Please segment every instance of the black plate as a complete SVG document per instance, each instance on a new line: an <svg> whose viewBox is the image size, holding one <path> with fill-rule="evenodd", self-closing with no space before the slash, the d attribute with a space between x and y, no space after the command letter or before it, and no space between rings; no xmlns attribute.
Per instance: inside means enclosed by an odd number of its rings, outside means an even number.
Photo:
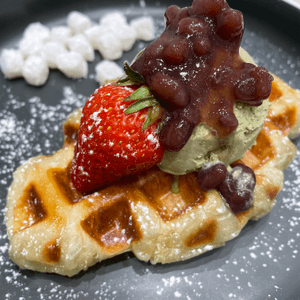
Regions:
<svg viewBox="0 0 300 300"><path fill-rule="evenodd" d="M285 187L278 197L275 209L267 216L256 222L250 222L237 238L229 242L225 246L193 259L183 262L164 265L153 265L137 260L131 252L102 262L72 278L49 274L21 270L11 262L8 256L8 242L3 217L7 191L12 179L12 172L29 157L41 154L51 154L62 146L63 138L61 126L66 116L76 107L81 106L98 85L93 78L95 64L102 59L97 55L95 62L89 64L89 78L76 81L68 79L57 71L51 71L50 77L45 87L37 88L26 85L23 79L8 81L0 73L0 210L0 299L171 299L278 299L293 300L300 299L300 287L299 283L300 261L299 249L300 241L300 198L299 193L300 171L300 157L296 158L285 173ZM285 2L276 0L266 1L234 0L229 2L232 7L240 9L244 13L246 30L242 46L252 54L257 63L264 66L288 82L295 88L300 88L300 46L299 29L300 11ZM121 9L130 19L141 14L148 14L154 17L159 31L163 30L163 14L165 9L171 2L145 1L132 1L128 3L124 1L108 1L6 0L1 2L0 45L1 49L15 46L25 27L31 22L39 21L48 26L64 24L67 13L73 10L79 10L88 14L95 20L108 10ZM138 41L133 50L127 53L117 62L121 65L124 59L131 60L137 51L146 44ZM175 4L182 6L190 5L190 1L174 0ZM300 139L295 139L296 146L300 149Z"/></svg>

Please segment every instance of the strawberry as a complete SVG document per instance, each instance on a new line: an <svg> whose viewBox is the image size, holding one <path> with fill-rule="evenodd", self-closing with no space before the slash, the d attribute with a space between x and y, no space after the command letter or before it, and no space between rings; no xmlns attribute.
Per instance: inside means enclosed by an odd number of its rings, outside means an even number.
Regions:
<svg viewBox="0 0 300 300"><path fill-rule="evenodd" d="M115 84L108 84L99 88L89 99L83 109L80 128L71 169L71 178L74 185L79 191L86 194L97 190L125 176L128 176L147 169L159 163L162 159L164 151L160 144L157 132L161 109L158 103L150 93L147 87L130 85L126 86L126 82L125 85Z"/></svg>

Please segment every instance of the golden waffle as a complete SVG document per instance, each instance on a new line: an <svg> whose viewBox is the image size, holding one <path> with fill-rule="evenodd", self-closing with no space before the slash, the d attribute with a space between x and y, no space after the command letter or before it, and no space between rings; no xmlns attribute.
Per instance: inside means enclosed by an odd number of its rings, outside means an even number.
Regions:
<svg viewBox="0 0 300 300"><path fill-rule="evenodd" d="M217 191L204 192L198 187L195 174L179 176L180 193L176 194L171 193L172 175L165 173L154 167L144 172L85 197L75 190L70 180L69 171L74 149L74 144L79 126L81 111L77 110L68 118L64 125L65 141L64 147L52 156L41 156L30 159L15 172L13 182L9 190L7 202L6 220L10 245L9 252L11 259L21 267L44 272L52 272L71 276L102 260L131 250L139 259L156 263L168 263L188 259L220 246L238 235L249 219L257 219L268 213L275 206L275 198L283 186L283 172L296 154L296 148L286 135L296 136L299 131L300 92L293 90L275 76L270 111L264 127L257 139L257 143L240 161L254 169L257 179L257 183L254 193L254 206L246 212L233 214Z"/></svg>

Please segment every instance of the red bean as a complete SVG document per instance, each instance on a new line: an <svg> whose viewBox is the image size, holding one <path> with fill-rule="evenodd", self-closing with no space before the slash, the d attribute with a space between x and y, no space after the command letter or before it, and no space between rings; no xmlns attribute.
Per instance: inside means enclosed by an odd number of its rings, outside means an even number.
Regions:
<svg viewBox="0 0 300 300"><path fill-rule="evenodd" d="M251 64L246 64L240 76L237 80L234 86L234 94L237 100L247 103L251 105L260 105L262 100L266 99L270 95L271 89L271 83L273 78L264 67L256 67Z"/></svg>
<svg viewBox="0 0 300 300"><path fill-rule="evenodd" d="M238 126L238 121L234 114L232 113L227 113L227 112L223 114L220 114L219 118L219 122L223 128L224 127L227 128L228 132L233 132Z"/></svg>
<svg viewBox="0 0 300 300"><path fill-rule="evenodd" d="M210 50L212 45L211 46L211 41L206 37L196 37L193 42L193 49L195 53L196 54L200 56L207 54Z"/></svg>
<svg viewBox="0 0 300 300"><path fill-rule="evenodd" d="M216 189L225 179L227 174L227 170L224 164L220 162L219 163L211 164L207 164L202 167L198 173L197 180L198 183L201 189L208 191L212 189Z"/></svg>
<svg viewBox="0 0 300 300"><path fill-rule="evenodd" d="M171 76L161 73L157 73L152 76L151 81L151 86L153 94L164 100L164 102L181 107L183 107L187 105L189 101L189 96L183 83L177 79L176 79Z"/></svg>
<svg viewBox="0 0 300 300"><path fill-rule="evenodd" d="M173 120L172 120L165 124L164 125L159 135L162 146L168 151L172 152L176 152L182 149L185 144L190 137L192 133L194 126L183 119L178 118ZM176 134L173 133L176 132Z"/></svg>
<svg viewBox="0 0 300 300"><path fill-rule="evenodd" d="M217 32L222 38L226 39L230 39L243 33L244 27L243 16L241 12L236 10L230 9L218 15L217 20Z"/></svg>
<svg viewBox="0 0 300 300"><path fill-rule="evenodd" d="M152 60L150 59L155 59L161 57L164 49L164 42L160 40L156 40L156 41L150 44L147 48L147 59Z"/></svg>
<svg viewBox="0 0 300 300"><path fill-rule="evenodd" d="M171 64L180 64L184 62L185 61L189 54L189 43L187 39L185 39L177 37L178 38L175 38L165 47L163 52L163 56L166 61Z"/></svg>
<svg viewBox="0 0 300 300"><path fill-rule="evenodd" d="M235 164L231 173L227 173L226 179L217 187L218 190L224 198L233 212L236 213L242 212L248 210L253 204L253 194L256 182L256 178L255 174L252 169L242 164Z"/></svg>
<svg viewBox="0 0 300 300"><path fill-rule="evenodd" d="M179 12L178 15L178 19L179 21L184 18L186 18L190 16L190 7L184 7L186 8L182 8Z"/></svg>
<svg viewBox="0 0 300 300"><path fill-rule="evenodd" d="M196 124L200 123L200 110L197 104L197 103L192 102L181 110L179 114L180 118L184 119L188 122L194 125L198 125Z"/></svg>
<svg viewBox="0 0 300 300"><path fill-rule="evenodd" d="M176 19L178 14L180 10L181 9L177 6L175 5L171 5L173 6L168 7L165 13L166 25L167 27L170 24L172 20Z"/></svg>
<svg viewBox="0 0 300 300"><path fill-rule="evenodd" d="M209 0L194 0L191 7L191 13L194 14L202 14L210 16L215 16L223 11L229 7L225 0L213 0L215 1Z"/></svg>
<svg viewBox="0 0 300 300"><path fill-rule="evenodd" d="M207 23L202 19L194 17L194 18L189 17L187 18L181 19L178 25L178 32L181 34L187 35L200 34L205 35L209 34L209 27Z"/></svg>
<svg viewBox="0 0 300 300"><path fill-rule="evenodd" d="M258 98L258 100L263 100L269 97L271 90L271 84L274 79L272 75L269 74L267 70L263 67L256 67L253 72L252 74L255 79L256 83L256 90Z"/></svg>

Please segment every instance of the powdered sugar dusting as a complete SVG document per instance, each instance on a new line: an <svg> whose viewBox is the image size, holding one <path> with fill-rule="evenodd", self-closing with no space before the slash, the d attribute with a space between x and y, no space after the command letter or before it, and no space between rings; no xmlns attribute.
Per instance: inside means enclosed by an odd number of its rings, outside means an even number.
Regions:
<svg viewBox="0 0 300 300"><path fill-rule="evenodd" d="M16 299L13 295L15 294L14 290L16 289L25 295L30 290L27 282L28 278L26 274L22 273L18 268L8 257L8 243L7 236L4 224L5 200L7 189L12 180L12 175L15 169L31 157L43 154L50 155L61 147L63 141L62 124L66 118L75 108L80 107L85 103L86 97L80 94L75 94L70 86L63 86L61 92L62 98L57 105L51 105L44 103L40 97L36 96L22 100L15 98L10 89L5 84L1 87L6 89L7 93L7 98L0 113L0 162L1 166L0 175L0 180L2 187L0 195L1 207L0 218L1 222L0 251L0 271L1 277L5 282L0 284L6 284L11 292L6 294L4 299Z"/></svg>

